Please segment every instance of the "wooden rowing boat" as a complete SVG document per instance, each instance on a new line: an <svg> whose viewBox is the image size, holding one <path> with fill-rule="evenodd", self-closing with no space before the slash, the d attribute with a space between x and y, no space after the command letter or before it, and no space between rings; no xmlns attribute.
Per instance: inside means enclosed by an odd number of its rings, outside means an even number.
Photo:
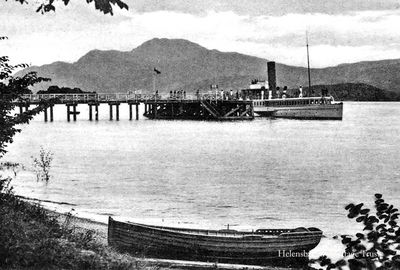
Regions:
<svg viewBox="0 0 400 270"><path fill-rule="evenodd" d="M232 230L202 230L156 226L117 221L109 217L108 232L108 243L119 250L142 256L160 258L217 262L267 265L279 263L287 265L299 262L303 263L308 260L308 251L317 246L322 236L322 231L316 228L278 229L259 229L253 232L247 232Z"/></svg>

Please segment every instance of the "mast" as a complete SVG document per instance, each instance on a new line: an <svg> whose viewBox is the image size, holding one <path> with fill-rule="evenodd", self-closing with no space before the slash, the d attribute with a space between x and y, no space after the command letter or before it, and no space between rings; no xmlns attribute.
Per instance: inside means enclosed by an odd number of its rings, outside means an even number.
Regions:
<svg viewBox="0 0 400 270"><path fill-rule="evenodd" d="M306 41L307 55L308 73L308 79L309 91L309 95L310 97L312 92L311 87L311 80L310 69L309 52L308 35L308 31L306 31Z"/></svg>

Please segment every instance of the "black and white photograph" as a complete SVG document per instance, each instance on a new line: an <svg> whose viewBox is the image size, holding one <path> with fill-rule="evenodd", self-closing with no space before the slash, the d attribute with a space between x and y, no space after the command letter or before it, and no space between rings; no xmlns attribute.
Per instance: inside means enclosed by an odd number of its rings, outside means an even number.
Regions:
<svg viewBox="0 0 400 270"><path fill-rule="evenodd" d="M185 270L390 270L400 269L400 2L396 0L9 0L0 1L0 269Z"/></svg>

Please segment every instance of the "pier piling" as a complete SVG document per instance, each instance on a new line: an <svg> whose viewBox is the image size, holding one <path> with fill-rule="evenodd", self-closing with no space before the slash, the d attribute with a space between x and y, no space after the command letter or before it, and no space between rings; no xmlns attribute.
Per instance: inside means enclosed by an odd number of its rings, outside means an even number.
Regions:
<svg viewBox="0 0 400 270"><path fill-rule="evenodd" d="M49 109L50 109L50 122L53 122L54 118L53 115L54 117L53 109L54 105L51 105Z"/></svg>
<svg viewBox="0 0 400 270"><path fill-rule="evenodd" d="M70 122L70 105L67 104L66 106L67 108L67 121Z"/></svg>
<svg viewBox="0 0 400 270"><path fill-rule="evenodd" d="M48 120L48 115L47 108L45 108L44 111L44 121L47 122Z"/></svg>
<svg viewBox="0 0 400 270"><path fill-rule="evenodd" d="M98 108L99 104L96 104L95 107L95 120L98 121Z"/></svg>
<svg viewBox="0 0 400 270"><path fill-rule="evenodd" d="M76 121L77 119L77 115L76 117L77 113L76 108L78 106L75 104L73 104L73 120Z"/></svg>
<svg viewBox="0 0 400 270"><path fill-rule="evenodd" d="M119 104L116 104L116 120L119 121Z"/></svg>
<svg viewBox="0 0 400 270"><path fill-rule="evenodd" d="M139 118L139 112L138 110L139 102L135 101L128 101L129 109L129 120L132 120L133 118L133 110L132 106L135 105L136 107L136 120L140 119Z"/></svg>
<svg viewBox="0 0 400 270"><path fill-rule="evenodd" d="M19 106L19 114L21 114L24 112L24 108L26 112L27 110L28 112L30 104L25 102L19 102L20 103L17 103L18 108Z"/></svg>
<svg viewBox="0 0 400 270"><path fill-rule="evenodd" d="M89 104L89 121L90 121L94 120L92 118L92 104Z"/></svg>
<svg viewBox="0 0 400 270"><path fill-rule="evenodd" d="M95 102L90 102L89 104L88 102L89 110L89 121L92 121L93 119L93 107L94 105L95 113L94 111L95 116L95 120L98 121L98 109L99 103Z"/></svg>
<svg viewBox="0 0 400 270"><path fill-rule="evenodd" d="M73 121L76 121L77 119L77 114L79 114L79 112L77 112L77 104L75 103L68 103L67 105L66 103L67 109L67 121L69 122L71 119L70 115L72 114L73 116ZM72 111L71 113L71 108L70 108L72 105Z"/></svg>
<svg viewBox="0 0 400 270"><path fill-rule="evenodd" d="M113 120L113 106L117 107L116 108L116 119L118 122L119 118L119 107L120 103L121 102L116 101L112 102L107 103L109 104L109 108L110 120Z"/></svg>

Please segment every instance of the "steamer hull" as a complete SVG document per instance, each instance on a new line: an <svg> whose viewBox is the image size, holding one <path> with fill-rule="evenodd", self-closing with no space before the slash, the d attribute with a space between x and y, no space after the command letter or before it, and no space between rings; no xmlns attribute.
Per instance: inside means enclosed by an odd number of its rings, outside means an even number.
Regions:
<svg viewBox="0 0 400 270"><path fill-rule="evenodd" d="M213 262L261 265L270 265L274 264L285 265L297 265L304 264L308 259L308 251L317 246L322 235L321 231L317 229L297 231L285 230L270 230L274 233L224 232L208 230L196 230L158 227L132 223L127 223L116 221L110 218L109 223L108 241L110 245L122 250L138 255L150 256L160 258L205 261ZM287 252L291 252L293 256L287 256Z"/></svg>
<svg viewBox="0 0 400 270"><path fill-rule="evenodd" d="M328 120L342 120L343 114L343 103L337 103L333 104L313 105L313 104L297 106L265 107L259 107L255 106L254 111L257 115L262 116L279 118L302 119Z"/></svg>

